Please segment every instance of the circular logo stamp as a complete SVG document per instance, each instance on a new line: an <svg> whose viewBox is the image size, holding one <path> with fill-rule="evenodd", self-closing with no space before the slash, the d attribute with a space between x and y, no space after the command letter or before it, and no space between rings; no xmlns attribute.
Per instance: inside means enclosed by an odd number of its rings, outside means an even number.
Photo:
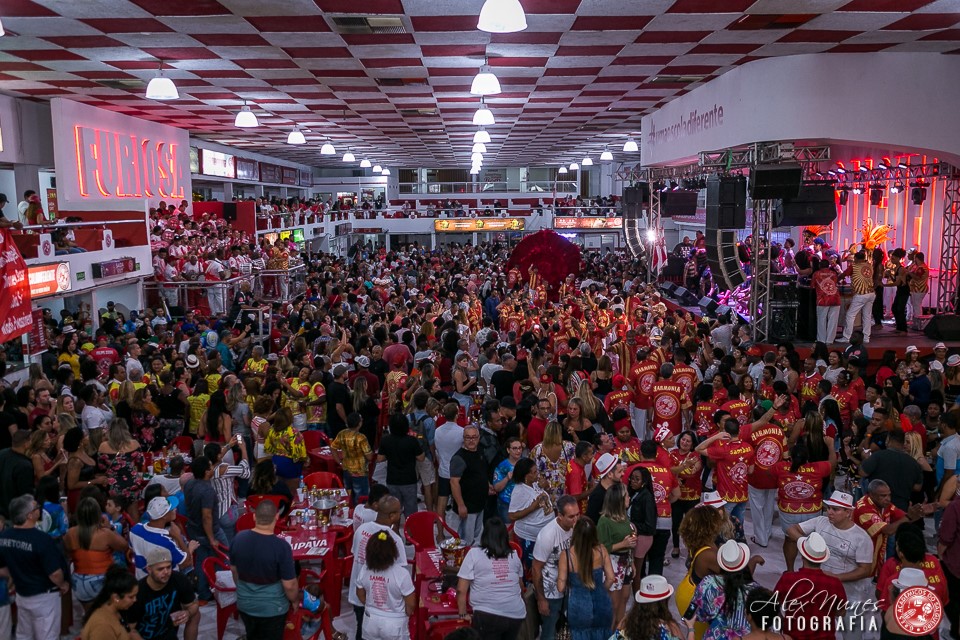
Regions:
<svg viewBox="0 0 960 640"><path fill-rule="evenodd" d="M894 615L898 623L909 636L921 636L929 634L939 627L943 614L943 607L937 595L930 589L923 587L912 587L902 592L897 598L894 604Z"/></svg>
<svg viewBox="0 0 960 640"><path fill-rule="evenodd" d="M766 468L771 467L781 459L782 453L780 445L775 441L767 439L762 442L756 451L755 458L755 462L760 466Z"/></svg>
<svg viewBox="0 0 960 640"><path fill-rule="evenodd" d="M655 399L655 413L664 418L670 418L676 415L679 410L679 404L676 399L672 395L662 394Z"/></svg>
<svg viewBox="0 0 960 640"><path fill-rule="evenodd" d="M42 244L42 251L43 255L48 256L52 254L52 244L49 240L45 240Z"/></svg>
<svg viewBox="0 0 960 640"><path fill-rule="evenodd" d="M69 267L67 263L62 263L57 266L56 275L56 279L59 289L65 291L70 289L71 283Z"/></svg>
<svg viewBox="0 0 960 640"><path fill-rule="evenodd" d="M790 499L795 500L807 500L815 493L815 489L809 483L800 481L793 481L788 483L783 487L784 495Z"/></svg>

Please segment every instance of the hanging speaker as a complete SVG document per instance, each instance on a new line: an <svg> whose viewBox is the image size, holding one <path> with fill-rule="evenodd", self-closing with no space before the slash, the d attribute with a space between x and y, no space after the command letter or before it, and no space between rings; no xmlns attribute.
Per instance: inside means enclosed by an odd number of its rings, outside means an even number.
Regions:
<svg viewBox="0 0 960 640"><path fill-rule="evenodd" d="M742 229L746 227L746 179L742 176L714 176L707 180L706 197L706 229Z"/></svg>
<svg viewBox="0 0 960 640"><path fill-rule="evenodd" d="M708 228L705 233L707 259L715 282L723 289L732 290L744 282L745 277L741 269L737 253L737 237L734 232Z"/></svg>
<svg viewBox="0 0 960 640"><path fill-rule="evenodd" d="M751 183L750 194L752 199L774 199L796 198L801 187L802 175L802 167L798 165L783 165L758 166L751 171Z"/></svg>
<svg viewBox="0 0 960 640"><path fill-rule="evenodd" d="M833 183L809 183L802 186L799 193L794 199L785 199L773 210L773 227L779 227L806 226L811 225L829 225L838 217L838 208Z"/></svg>

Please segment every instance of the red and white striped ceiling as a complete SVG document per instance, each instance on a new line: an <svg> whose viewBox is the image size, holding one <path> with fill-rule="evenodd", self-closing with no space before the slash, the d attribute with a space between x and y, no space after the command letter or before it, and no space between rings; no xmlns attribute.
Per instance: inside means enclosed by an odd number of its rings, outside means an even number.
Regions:
<svg viewBox="0 0 960 640"><path fill-rule="evenodd" d="M589 150L596 156L607 143L619 161L625 135L639 130L641 116L735 66L764 57L826 52L863 53L890 51L960 53L960 0L521 0L530 26L523 32L495 36L475 29L483 0L0 0L0 17L8 34L0 39L0 93L41 100L62 96L122 113L186 128L197 137L312 165L341 167L340 156L348 147L358 156L395 166L468 166L478 99L468 93L472 79L486 55L504 90L487 101L497 120L485 160L485 166L530 166L577 159ZM170 103L144 99L145 82L154 75L160 60L178 86L182 99ZM247 99L263 124L258 130L235 129L234 114ZM307 145L298 148L284 144L294 123L306 128ZM321 157L318 148L327 137L337 146L337 157ZM356 18L372 18L377 34Z"/></svg>

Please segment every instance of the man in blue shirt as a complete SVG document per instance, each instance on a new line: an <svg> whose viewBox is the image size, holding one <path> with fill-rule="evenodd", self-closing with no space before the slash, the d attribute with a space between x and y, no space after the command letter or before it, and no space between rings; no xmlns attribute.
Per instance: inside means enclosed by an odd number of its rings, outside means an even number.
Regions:
<svg viewBox="0 0 960 640"><path fill-rule="evenodd" d="M960 458L960 438L957 433L958 420L955 414L950 411L941 416L940 425L940 430L942 438L938 451L936 465L936 477L938 485L956 473L958 458Z"/></svg>

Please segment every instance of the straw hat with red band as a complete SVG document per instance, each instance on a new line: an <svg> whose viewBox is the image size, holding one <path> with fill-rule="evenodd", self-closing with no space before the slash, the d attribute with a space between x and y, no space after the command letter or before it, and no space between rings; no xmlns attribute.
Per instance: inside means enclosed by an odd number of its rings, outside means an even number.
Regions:
<svg viewBox="0 0 960 640"><path fill-rule="evenodd" d="M720 548L717 554L717 561L722 570L732 573L740 571L748 565L750 558L750 548L744 543L739 543L734 540L727 540Z"/></svg>
<svg viewBox="0 0 960 640"><path fill-rule="evenodd" d="M830 498L824 501L824 505L838 508L849 509L851 510L855 508L855 504L852 495L845 492L835 491Z"/></svg>
<svg viewBox="0 0 960 640"><path fill-rule="evenodd" d="M674 587L670 585L664 577L659 575L649 575L642 579L640 587L635 596L636 602L641 604L661 601L669 598L674 592Z"/></svg>
<svg viewBox="0 0 960 640"><path fill-rule="evenodd" d="M610 473L619 463L619 459L615 456L609 453L604 453L599 457L594 466L595 469L598 475L601 479Z"/></svg>
<svg viewBox="0 0 960 640"><path fill-rule="evenodd" d="M711 507L718 509L725 507L726 501L720 497L719 492L715 491L711 492L705 492L702 496L702 505Z"/></svg>
<svg viewBox="0 0 960 640"><path fill-rule="evenodd" d="M816 564L821 564L827 561L830 556L830 552L825 541L819 533L813 532L808 536L799 538L797 545L799 553L808 560Z"/></svg>

